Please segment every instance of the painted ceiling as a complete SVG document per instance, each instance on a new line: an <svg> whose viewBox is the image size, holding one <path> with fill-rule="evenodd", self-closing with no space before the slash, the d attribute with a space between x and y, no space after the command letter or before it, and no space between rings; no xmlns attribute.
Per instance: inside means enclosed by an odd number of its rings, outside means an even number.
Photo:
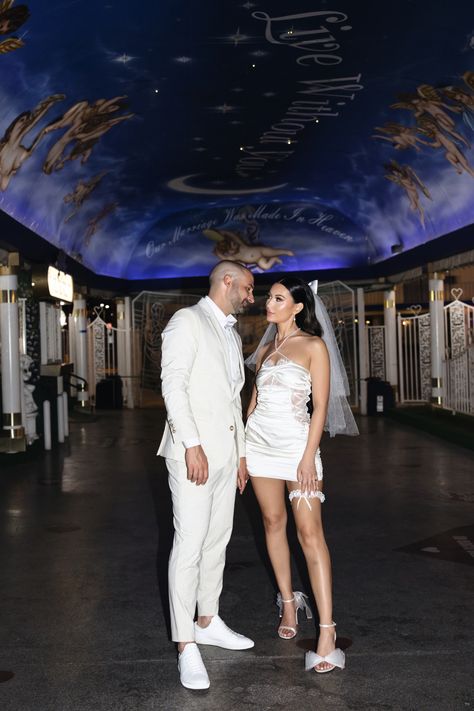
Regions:
<svg viewBox="0 0 474 711"><path fill-rule="evenodd" d="M164 0L133 3L123 0L32 0L26 4L5 0L0 3L0 209L96 273L129 279L201 276L220 258L240 259L258 272L359 267L377 262L474 223L474 12L471 0L399 0L395 3L264 0Z"/></svg>

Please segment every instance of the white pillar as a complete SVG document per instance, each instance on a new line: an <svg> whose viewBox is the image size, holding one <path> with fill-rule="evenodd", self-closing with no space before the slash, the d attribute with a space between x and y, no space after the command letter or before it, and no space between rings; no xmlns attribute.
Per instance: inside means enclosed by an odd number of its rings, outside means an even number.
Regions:
<svg viewBox="0 0 474 711"><path fill-rule="evenodd" d="M431 340L431 364L432 394L431 401L436 404L441 405L444 392L444 385L442 381L442 376L443 360L445 356L444 310L444 283L435 273L434 278L429 280L429 302L430 318Z"/></svg>
<svg viewBox="0 0 474 711"><path fill-rule="evenodd" d="M128 392L129 388L128 381L128 375L126 359L126 342L125 319L125 303L123 297L116 300L117 328L117 372L122 381L123 397L125 404L128 400Z"/></svg>
<svg viewBox="0 0 474 711"><path fill-rule="evenodd" d="M128 376L126 394L127 392L127 400L126 404L128 408L133 409L134 407L134 391L133 370L132 347L133 342L132 321L132 303L130 297L125 297L124 302L124 317L125 339L125 371Z"/></svg>
<svg viewBox="0 0 474 711"><path fill-rule="evenodd" d="M75 359L74 370L75 374L87 381L88 375L87 325L87 319L86 300L80 295L76 295L73 304L73 316L75 335ZM88 390L82 390L79 383L77 393L77 398L83 407L89 398Z"/></svg>
<svg viewBox="0 0 474 711"><path fill-rule="evenodd" d="M364 292L363 288L357 288L358 331L359 353L359 368L360 390L360 411L362 415L367 415L367 389L368 367L367 340L366 335L365 312L365 305Z"/></svg>
<svg viewBox="0 0 474 711"><path fill-rule="evenodd" d="M397 361L397 336L396 313L396 301L395 290L384 291L384 307L385 353L385 365L386 379L393 387L396 394L398 384Z"/></svg>
<svg viewBox="0 0 474 711"><path fill-rule="evenodd" d="M21 388L18 309L17 294L17 276L12 267L0 267L0 337L1 359L2 404L3 410L2 435L12 440L24 440L24 429L22 425L21 402ZM12 447L12 451L17 448Z"/></svg>

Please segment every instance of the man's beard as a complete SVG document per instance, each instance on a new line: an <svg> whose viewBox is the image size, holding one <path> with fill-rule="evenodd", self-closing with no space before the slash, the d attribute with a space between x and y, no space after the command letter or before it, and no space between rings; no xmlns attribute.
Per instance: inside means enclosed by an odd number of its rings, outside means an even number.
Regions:
<svg viewBox="0 0 474 711"><path fill-rule="evenodd" d="M236 287L235 291L230 293L230 301L232 306L233 312L236 315L243 313L248 306L250 301L246 298L242 301L238 290Z"/></svg>
<svg viewBox="0 0 474 711"><path fill-rule="evenodd" d="M249 305L249 303L247 299L246 299L242 302L240 301L236 303L237 304L232 303L233 308L233 312L236 316L242 313L246 310Z"/></svg>

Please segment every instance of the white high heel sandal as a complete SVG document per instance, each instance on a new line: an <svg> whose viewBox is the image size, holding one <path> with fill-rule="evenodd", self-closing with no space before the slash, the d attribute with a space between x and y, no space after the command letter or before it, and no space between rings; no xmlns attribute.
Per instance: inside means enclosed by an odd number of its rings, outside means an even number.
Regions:
<svg viewBox="0 0 474 711"><path fill-rule="evenodd" d="M278 592L276 603L279 608L279 617L282 618L283 614L283 607L284 603L295 602L295 609L296 623L298 626L298 612L300 609L305 611L307 620L312 619L312 613L310 608L306 602L307 596L302 593L303 592L295 591L291 599L287 600L283 600L281 594ZM297 628L285 625L280 625L278 629L278 636L282 639L289 640L294 638L297 633ZM285 630L289 630L292 634L290 635L285 635L281 633Z"/></svg>
<svg viewBox="0 0 474 711"><path fill-rule="evenodd" d="M336 648L326 656L318 655L316 652L308 651L305 656L305 670L309 671L313 669L317 673L327 673L334 670L336 666L342 670L345 668L345 654L341 649ZM330 624L319 624L319 628L335 628L337 623L333 622ZM315 667L323 662L325 662L331 665L331 667L326 669L319 669ZM334 630L334 644L336 641L336 633Z"/></svg>

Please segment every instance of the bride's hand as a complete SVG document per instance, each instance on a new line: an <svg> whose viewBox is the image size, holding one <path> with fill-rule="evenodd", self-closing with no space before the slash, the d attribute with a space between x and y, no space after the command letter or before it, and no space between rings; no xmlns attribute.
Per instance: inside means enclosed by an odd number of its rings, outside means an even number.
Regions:
<svg viewBox="0 0 474 711"><path fill-rule="evenodd" d="M315 457L303 457L298 466L297 473L297 478L303 495L312 491L317 491L318 485L315 461Z"/></svg>

